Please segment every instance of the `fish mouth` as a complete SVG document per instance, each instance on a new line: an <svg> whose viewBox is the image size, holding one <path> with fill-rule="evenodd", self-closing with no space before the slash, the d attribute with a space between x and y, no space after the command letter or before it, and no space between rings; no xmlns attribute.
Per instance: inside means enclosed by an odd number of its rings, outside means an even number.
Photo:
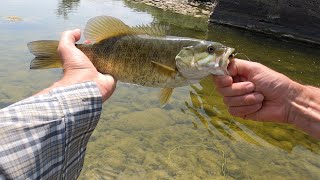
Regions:
<svg viewBox="0 0 320 180"><path fill-rule="evenodd" d="M230 75L227 69L230 62L234 57L236 55L234 54L235 50L234 48L228 48L230 47L226 48L225 52L222 58L222 67L221 67L225 75Z"/></svg>
<svg viewBox="0 0 320 180"><path fill-rule="evenodd" d="M234 48L227 48L224 54L223 59L225 61L230 61L233 57L234 59L235 53L234 54L235 50Z"/></svg>

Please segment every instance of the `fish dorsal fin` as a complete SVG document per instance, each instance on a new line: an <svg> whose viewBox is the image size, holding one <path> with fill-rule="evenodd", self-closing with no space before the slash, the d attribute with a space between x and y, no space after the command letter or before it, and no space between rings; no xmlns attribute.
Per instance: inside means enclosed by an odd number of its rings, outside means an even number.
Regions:
<svg viewBox="0 0 320 180"><path fill-rule="evenodd" d="M160 95L160 99L159 97L160 101L161 107L164 107L166 105L170 98L172 94L173 90L173 88L164 88L162 89L161 90Z"/></svg>
<svg viewBox="0 0 320 180"><path fill-rule="evenodd" d="M143 35L158 36L166 36L166 28L165 26L157 25L137 25L139 26L132 27L132 30L137 34Z"/></svg>
<svg viewBox="0 0 320 180"><path fill-rule="evenodd" d="M128 26L118 19L110 16L98 16L93 18L88 21L85 28L84 33L85 38L93 43L95 43L108 38L124 35L135 34L135 32Z"/></svg>
<svg viewBox="0 0 320 180"><path fill-rule="evenodd" d="M166 28L164 26L158 25L151 25L153 26L145 25L139 25L132 28L127 25L120 20L116 18L109 16L98 16L93 18L88 21L84 31L84 35L86 39L94 43L98 42L102 40L118 36L129 35L140 35L161 36L165 36L166 32Z"/></svg>
<svg viewBox="0 0 320 180"><path fill-rule="evenodd" d="M161 63L155 62L156 61L151 61L157 68L157 69L163 73L164 75L172 77L170 76L172 76L176 74L177 72L176 70L168 66Z"/></svg>

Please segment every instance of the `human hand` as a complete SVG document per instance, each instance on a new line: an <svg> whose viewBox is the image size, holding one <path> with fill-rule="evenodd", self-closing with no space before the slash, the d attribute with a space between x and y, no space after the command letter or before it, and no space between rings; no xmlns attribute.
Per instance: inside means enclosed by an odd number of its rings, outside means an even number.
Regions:
<svg viewBox="0 0 320 180"><path fill-rule="evenodd" d="M79 29L75 29L77 30L67 31L63 32L59 43L58 50L59 56L61 57L63 68L64 75L63 75L62 79L55 83L49 88L39 93L45 93L51 90L52 88L66 86L78 83L89 81L94 81L98 86L104 102L111 96L115 89L116 85L116 80L112 76L99 73L91 62L86 55L75 46L75 42L80 39L81 33Z"/></svg>
<svg viewBox="0 0 320 180"><path fill-rule="evenodd" d="M218 92L224 96L224 103L229 107L229 114L247 119L251 119L261 121L272 121L276 122L289 123L289 116L291 103L300 91L302 86L285 76L258 63L238 59L234 59L229 66L228 69L230 76L214 76L214 79Z"/></svg>

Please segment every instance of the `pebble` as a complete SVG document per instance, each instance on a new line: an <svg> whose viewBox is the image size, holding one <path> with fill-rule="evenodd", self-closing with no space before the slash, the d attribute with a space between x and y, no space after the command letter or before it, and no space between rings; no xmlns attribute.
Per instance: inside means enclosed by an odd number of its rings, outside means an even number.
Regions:
<svg viewBox="0 0 320 180"><path fill-rule="evenodd" d="M202 10L202 12L201 10L202 14L209 15L210 13L210 11Z"/></svg>
<svg viewBox="0 0 320 180"><path fill-rule="evenodd" d="M20 17L18 16L17 16L8 16L5 18L9 21L14 22L19 22L24 20Z"/></svg>

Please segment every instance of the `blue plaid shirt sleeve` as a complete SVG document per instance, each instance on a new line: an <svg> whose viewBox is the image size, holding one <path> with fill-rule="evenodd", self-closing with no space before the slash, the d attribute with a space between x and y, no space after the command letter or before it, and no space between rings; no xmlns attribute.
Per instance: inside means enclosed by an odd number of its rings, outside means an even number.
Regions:
<svg viewBox="0 0 320 180"><path fill-rule="evenodd" d="M0 110L0 179L76 179L79 175L82 168L87 144L90 136L95 128L99 120L102 108L102 98L97 85L93 82L82 83L60 88L53 89L50 93L31 97Z"/></svg>

